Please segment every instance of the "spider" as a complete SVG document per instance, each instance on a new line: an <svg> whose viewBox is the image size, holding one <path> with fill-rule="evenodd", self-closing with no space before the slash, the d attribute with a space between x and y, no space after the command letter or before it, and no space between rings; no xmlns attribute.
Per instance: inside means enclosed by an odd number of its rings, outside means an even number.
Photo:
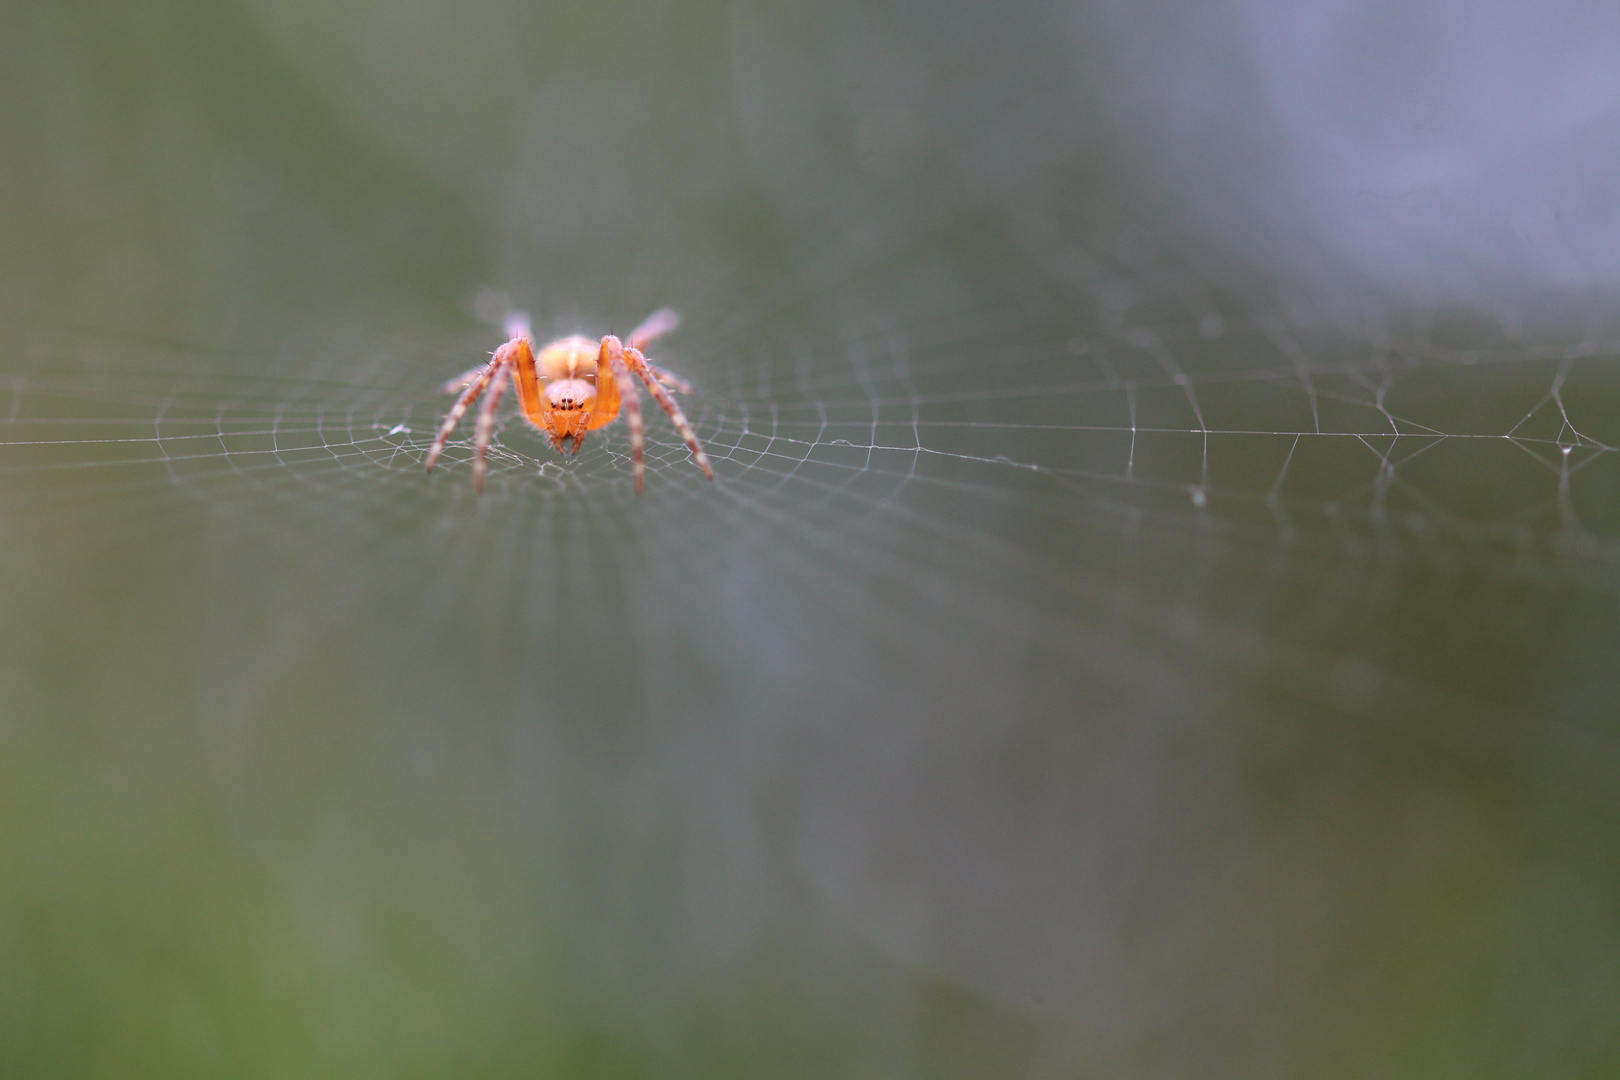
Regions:
<svg viewBox="0 0 1620 1080"><path fill-rule="evenodd" d="M588 432L614 421L623 402L628 416L634 489L639 495L644 489L644 443L640 400L631 371L641 379L673 421L705 476L712 481L715 474L685 415L669 392L690 392L690 384L646 360L642 350L659 336L678 327L680 317L670 309L659 309L642 322L623 343L611 333L596 343L577 335L554 339L536 354L526 314L517 313L507 318L508 341L494 352L490 361L447 382L443 392L461 394L443 421L424 463L431 471L460 419L486 390L474 435L473 485L482 492L497 408L509 376L515 385L525 420L549 437L559 453L569 440L576 455Z"/></svg>

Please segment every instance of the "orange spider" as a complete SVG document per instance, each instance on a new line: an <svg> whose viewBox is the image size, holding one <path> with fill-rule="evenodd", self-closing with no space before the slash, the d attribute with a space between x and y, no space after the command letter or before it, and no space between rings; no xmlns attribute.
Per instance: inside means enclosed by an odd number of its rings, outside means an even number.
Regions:
<svg viewBox="0 0 1620 1080"><path fill-rule="evenodd" d="M517 390L524 417L535 428L547 434L559 452L570 439L576 455L587 433L615 420L623 401L628 415L635 492L644 490L643 432L640 398L630 372L640 377L673 421L705 476L712 481L715 475L691 425L668 391L690 392L690 384L647 361L641 349L679 324L679 317L671 309L662 309L649 316L623 343L611 333L596 343L577 335L553 340L536 354L526 314L509 316L506 328L510 340L493 352L491 361L448 382L445 393L462 392L441 426L424 463L431 470L460 420L480 395L488 390L479 414L474 439L473 483L476 490L483 490L487 451L493 435L495 414L509 375Z"/></svg>

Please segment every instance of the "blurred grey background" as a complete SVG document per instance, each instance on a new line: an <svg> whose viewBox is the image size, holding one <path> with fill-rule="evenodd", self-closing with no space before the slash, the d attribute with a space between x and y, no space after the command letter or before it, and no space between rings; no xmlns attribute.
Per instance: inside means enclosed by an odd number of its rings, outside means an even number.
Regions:
<svg viewBox="0 0 1620 1080"><path fill-rule="evenodd" d="M0 6L0 1074L14 1077L1602 1077L1620 1069L1617 476L1617 13L1572 0L1529 6L1428 2L590 3L177 1ZM696 384L685 404L720 473L709 485L653 409L647 493L632 495L621 424L566 461L515 418L503 423L486 493L473 495L460 436L433 475L420 470L449 378L495 348L508 309L530 311L539 334L622 332L661 305L685 316L654 357Z"/></svg>

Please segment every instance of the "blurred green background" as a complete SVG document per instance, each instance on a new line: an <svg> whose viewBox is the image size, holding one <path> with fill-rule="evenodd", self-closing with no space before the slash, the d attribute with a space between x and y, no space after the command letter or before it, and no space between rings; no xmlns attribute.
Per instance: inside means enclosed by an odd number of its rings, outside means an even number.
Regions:
<svg viewBox="0 0 1620 1080"><path fill-rule="evenodd" d="M0 9L0 1067L3 1077L1119 1077L1612 1076L1620 1065L1617 509L1614 161L1599 125L1620 95L1605 58L1614 20L1572 4L1478 17L1437 4L1217 4L312 2L12 4ZM433 475L420 471L448 379L497 346L507 309L530 311L538 334L622 332L661 305L685 316L654 356L696 384L685 404L720 474L708 485L663 417L650 412L648 492L633 496L620 424L565 461L514 418L503 424L487 492L473 496L460 436Z"/></svg>

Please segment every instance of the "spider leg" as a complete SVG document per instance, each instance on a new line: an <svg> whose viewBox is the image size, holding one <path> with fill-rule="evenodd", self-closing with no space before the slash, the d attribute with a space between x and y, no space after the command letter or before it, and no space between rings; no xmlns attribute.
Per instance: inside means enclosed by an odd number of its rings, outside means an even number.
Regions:
<svg viewBox="0 0 1620 1080"><path fill-rule="evenodd" d="M504 321L504 327L509 339L523 338L532 342L532 335L529 317L526 312L515 310L507 314Z"/></svg>
<svg viewBox="0 0 1620 1080"><path fill-rule="evenodd" d="M619 339L612 335L607 335L602 341L599 365L604 357L610 365L617 383L628 422L632 452L632 472L634 489L638 495L644 490L644 443L642 411L638 391L625 363L625 352Z"/></svg>
<svg viewBox="0 0 1620 1080"><path fill-rule="evenodd" d="M484 364L469 370L446 382L442 388L442 392L448 394L460 392L470 385L485 369L489 364Z"/></svg>
<svg viewBox="0 0 1620 1080"><path fill-rule="evenodd" d="M638 349L631 347L623 350L624 359L642 380L669 416L691 451L695 461L708 479L713 480L715 475L706 455L682 410L650 369L644 357Z"/></svg>
<svg viewBox="0 0 1620 1080"><path fill-rule="evenodd" d="M686 394L691 393L692 387L689 382L650 361L646 361L647 367L665 387L674 392Z"/></svg>
<svg viewBox="0 0 1620 1080"><path fill-rule="evenodd" d="M494 359L473 373L464 391L448 413L437 434L425 460L425 470L431 471L442 452L450 435L473 403L504 366L505 359L498 351Z"/></svg>
<svg viewBox="0 0 1620 1080"><path fill-rule="evenodd" d="M628 335L625 343L630 349L643 350L658 337L677 328L680 322L680 317L673 309L663 308L652 313Z"/></svg>
<svg viewBox="0 0 1620 1080"><path fill-rule="evenodd" d="M474 445L473 480L475 491L482 492L487 465L487 451L493 435L496 410L507 386L506 368L504 359L501 368L492 381L482 404L475 431Z"/></svg>

